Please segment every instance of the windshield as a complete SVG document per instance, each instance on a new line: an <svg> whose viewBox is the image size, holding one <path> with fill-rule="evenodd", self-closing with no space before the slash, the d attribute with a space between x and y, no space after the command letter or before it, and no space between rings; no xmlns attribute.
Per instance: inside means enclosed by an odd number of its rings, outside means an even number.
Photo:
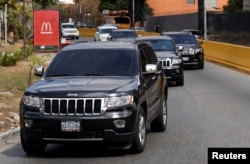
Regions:
<svg viewBox="0 0 250 164"><path fill-rule="evenodd" d="M113 29L101 29L100 32L101 34L110 33L111 33Z"/></svg>
<svg viewBox="0 0 250 164"><path fill-rule="evenodd" d="M173 42L169 40L147 40L146 42L150 44L154 50L155 51L176 51L176 48Z"/></svg>
<svg viewBox="0 0 250 164"><path fill-rule="evenodd" d="M174 40L175 44L197 44L197 40L196 39L193 35L189 35L183 34L184 35L172 34L168 34L168 36L169 36Z"/></svg>
<svg viewBox="0 0 250 164"><path fill-rule="evenodd" d="M76 28L75 25L71 24L66 24L62 25L62 28Z"/></svg>
<svg viewBox="0 0 250 164"><path fill-rule="evenodd" d="M114 50L104 49L99 50L77 50L63 51L57 55L47 70L46 77L67 76L135 76L137 71L136 56L135 51L129 50L124 50L118 49Z"/></svg>

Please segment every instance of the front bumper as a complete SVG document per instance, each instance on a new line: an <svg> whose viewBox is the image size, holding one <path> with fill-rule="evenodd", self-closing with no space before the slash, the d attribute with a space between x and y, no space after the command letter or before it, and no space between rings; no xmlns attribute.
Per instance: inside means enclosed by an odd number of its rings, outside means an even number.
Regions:
<svg viewBox="0 0 250 164"><path fill-rule="evenodd" d="M79 37L79 34L75 33L63 33L62 36L65 37Z"/></svg>
<svg viewBox="0 0 250 164"><path fill-rule="evenodd" d="M99 116L80 116L82 117L74 116L67 117L57 116L44 116L39 113L27 111L22 106L21 109L22 113L20 114L21 122L21 134L24 140L29 144L40 143L44 143L73 142L96 141L101 141L115 143L122 143L127 144L131 143L134 135L134 129L136 118L137 111L135 107L127 107L122 109L118 111L110 112L106 112L105 115ZM77 132L73 131L61 131L61 121L80 121L80 131ZM126 122L124 128L118 128L114 123L115 120L123 120ZM25 126L25 121L32 120L32 126L29 127Z"/></svg>
<svg viewBox="0 0 250 164"><path fill-rule="evenodd" d="M167 78L168 82L172 82L175 81L175 82L183 80L183 69L181 66L180 68L170 69L164 69L165 77Z"/></svg>
<svg viewBox="0 0 250 164"><path fill-rule="evenodd" d="M204 61L204 55L200 54L196 54L198 55L182 55L183 62L183 66L187 67L188 66L192 66L190 67L197 66L201 65Z"/></svg>

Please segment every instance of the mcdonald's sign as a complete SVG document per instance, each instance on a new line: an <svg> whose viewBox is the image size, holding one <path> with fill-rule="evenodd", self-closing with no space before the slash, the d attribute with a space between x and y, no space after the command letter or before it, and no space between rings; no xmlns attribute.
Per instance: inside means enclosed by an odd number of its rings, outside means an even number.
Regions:
<svg viewBox="0 0 250 164"><path fill-rule="evenodd" d="M56 52L60 50L61 46L60 27L60 11L58 10L34 10L33 13L33 21L34 43L33 41L34 47L34 51L37 52Z"/></svg>

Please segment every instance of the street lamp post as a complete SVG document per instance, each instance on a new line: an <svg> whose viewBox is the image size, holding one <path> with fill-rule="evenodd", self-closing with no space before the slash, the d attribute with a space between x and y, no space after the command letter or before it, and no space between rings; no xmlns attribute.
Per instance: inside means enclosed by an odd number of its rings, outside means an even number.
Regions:
<svg viewBox="0 0 250 164"><path fill-rule="evenodd" d="M204 40L207 40L207 13L206 4L204 1Z"/></svg>
<svg viewBox="0 0 250 164"><path fill-rule="evenodd" d="M132 2L132 26L134 30L135 15L135 12L134 14L135 11L134 12L135 9L135 5L134 0Z"/></svg>

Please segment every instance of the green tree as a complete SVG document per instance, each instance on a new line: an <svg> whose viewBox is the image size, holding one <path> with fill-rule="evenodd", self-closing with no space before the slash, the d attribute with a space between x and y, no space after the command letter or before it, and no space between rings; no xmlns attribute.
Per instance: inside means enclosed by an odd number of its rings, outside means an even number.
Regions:
<svg viewBox="0 0 250 164"><path fill-rule="evenodd" d="M7 27L9 24L13 24L14 26L14 39L18 39L23 38L23 22L22 24L23 16L23 6L21 1L11 0L0 0L0 10L4 11L5 9L5 5L7 1L7 16L8 14ZM32 16L32 10L30 6L26 6L25 15L24 15L26 20L30 19ZM4 21L1 21L2 25L2 33L4 33ZM29 34L30 30L30 29L27 29ZM0 16L3 17L3 16L4 15ZM22 13L21 15L19 14Z"/></svg>
<svg viewBox="0 0 250 164"><path fill-rule="evenodd" d="M59 2L59 0L33 0L33 7L36 9L42 9L55 8L53 7L58 6Z"/></svg>
<svg viewBox="0 0 250 164"><path fill-rule="evenodd" d="M243 0L228 0L228 4L224 6L223 7L223 11L229 12L242 11L243 9Z"/></svg>

